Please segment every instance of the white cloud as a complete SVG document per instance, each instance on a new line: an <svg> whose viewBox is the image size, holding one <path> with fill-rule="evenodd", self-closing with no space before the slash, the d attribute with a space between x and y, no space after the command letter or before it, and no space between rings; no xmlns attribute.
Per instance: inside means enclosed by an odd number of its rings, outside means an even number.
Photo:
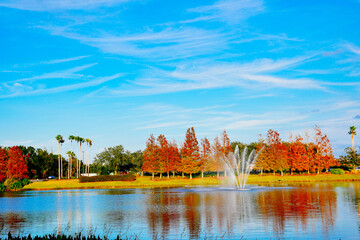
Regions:
<svg viewBox="0 0 360 240"><path fill-rule="evenodd" d="M79 34L69 28L57 27L51 27L46 28L54 35L59 35L68 38L77 40L84 44L98 48L103 52L115 54L149 59L152 60L171 60L218 52L227 48L227 38L225 34L222 34L212 31L203 30L195 28L185 28L177 29L169 28L158 31L147 30L146 32L127 35L100 34L96 36Z"/></svg>
<svg viewBox="0 0 360 240"><path fill-rule="evenodd" d="M112 94L127 96L150 95L177 92L205 89L235 87L249 89L267 89L274 88L322 90L326 90L319 81L307 78L290 78L278 76L283 70L289 70L295 66L310 60L311 57L301 57L299 58L275 60L264 59L245 64L223 63L198 64L200 65L188 64L180 65L174 70L151 69L142 77L132 82L132 85L125 85L118 89L111 90Z"/></svg>
<svg viewBox="0 0 360 240"><path fill-rule="evenodd" d="M62 59L58 59L46 61L41 62L40 64L55 64L67 62L71 61L75 61L90 57L91 56L76 56L78 57L74 57Z"/></svg>
<svg viewBox="0 0 360 240"><path fill-rule="evenodd" d="M91 63L93 64L88 64L80 66L75 67L70 69L63 70L49 73L46 73L32 77L19 79L9 82L7 83L21 82L32 81L45 79L49 79L62 78L60 79L69 78L73 78L71 79L80 78L84 78L84 75L80 74L73 74L79 72L92 67L96 65L98 63Z"/></svg>
<svg viewBox="0 0 360 240"><path fill-rule="evenodd" d="M51 94L70 91L80 89L97 86L109 81L116 79L124 75L120 73L105 77L100 77L93 79L93 80L81 83L66 85L57 87L41 89L31 90L33 91L17 92L6 95L0 95L0 99L11 98L15 97L28 96L42 95L47 94Z"/></svg>
<svg viewBox="0 0 360 240"><path fill-rule="evenodd" d="M39 11L49 11L70 10L74 10L91 9L99 7L109 7L117 5L128 1L130 0L44 0L46 1L40 0L6 0L0 3L0 7L5 7L18 9L22 10Z"/></svg>
<svg viewBox="0 0 360 240"><path fill-rule="evenodd" d="M202 16L196 18L191 20L183 21L183 23L189 23L193 22L214 20L219 21L228 22L226 23L233 24L238 23L245 19L263 12L265 8L262 0L221 0L216 2L212 5L202 6L194 8L187 10L190 12L194 12L202 14Z"/></svg>

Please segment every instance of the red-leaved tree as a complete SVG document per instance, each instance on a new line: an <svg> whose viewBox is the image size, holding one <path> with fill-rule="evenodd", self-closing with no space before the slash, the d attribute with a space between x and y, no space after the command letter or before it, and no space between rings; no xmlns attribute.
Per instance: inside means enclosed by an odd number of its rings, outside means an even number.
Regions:
<svg viewBox="0 0 360 240"><path fill-rule="evenodd" d="M318 174L321 170L325 168L327 170L332 166L337 164L334 157L332 147L328 138L326 134L323 134L319 126L315 125L315 136L316 144L318 148L318 150L315 156L314 167Z"/></svg>
<svg viewBox="0 0 360 240"><path fill-rule="evenodd" d="M187 173L190 174L190 179L192 179L192 175L193 173L197 173L199 171L200 159L198 143L195 133L195 131L193 127L192 127L187 130L185 141L181 150L181 169L183 173Z"/></svg>
<svg viewBox="0 0 360 240"><path fill-rule="evenodd" d="M146 149L144 150L143 157L143 164L142 169L145 173L146 172L152 173L152 179L154 179L154 173L157 172L158 168L159 151L155 141L155 137L151 134L146 144Z"/></svg>
<svg viewBox="0 0 360 240"><path fill-rule="evenodd" d="M0 182L3 182L6 178L7 162L7 151L4 149L0 148Z"/></svg>
<svg viewBox="0 0 360 240"><path fill-rule="evenodd" d="M8 153L7 170L6 175L8 179L13 179L20 180L28 177L28 171L23 154L19 147L15 146L14 146L9 149Z"/></svg>
<svg viewBox="0 0 360 240"><path fill-rule="evenodd" d="M211 148L209 140L205 137L204 139L201 139L200 148L200 157L201 161L200 167L201 175L202 179L204 175L204 172L208 170L209 169L209 165L211 162Z"/></svg>

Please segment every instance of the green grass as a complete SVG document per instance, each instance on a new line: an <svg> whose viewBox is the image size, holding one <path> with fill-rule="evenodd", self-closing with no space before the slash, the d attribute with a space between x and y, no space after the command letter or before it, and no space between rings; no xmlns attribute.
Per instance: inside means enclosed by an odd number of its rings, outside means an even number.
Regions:
<svg viewBox="0 0 360 240"><path fill-rule="evenodd" d="M78 179L66 180L53 180L41 182L35 182L25 186L23 190L38 190L61 189L101 189L124 188L146 188L169 187L201 186L217 186L227 181L226 177L218 179L215 177L195 178L193 179L183 178L167 179L168 178L161 179L157 178L151 181L151 177L138 177L135 181L129 182L116 181L106 182L94 182L80 183ZM360 174L347 174L343 175L323 174L318 175L287 175L283 176L275 175L250 175L247 184L281 183L317 182L346 181L360 181Z"/></svg>

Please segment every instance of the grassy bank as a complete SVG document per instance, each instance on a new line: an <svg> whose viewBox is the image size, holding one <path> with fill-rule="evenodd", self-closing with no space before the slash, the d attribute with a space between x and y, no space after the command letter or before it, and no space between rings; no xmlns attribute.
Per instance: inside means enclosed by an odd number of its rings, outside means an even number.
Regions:
<svg viewBox="0 0 360 240"><path fill-rule="evenodd" d="M135 181L129 182L116 181L106 182L93 182L81 183L77 180L53 180L41 182L35 182L28 185L23 188L25 190L38 190L61 189L89 189L93 188L97 189L127 188L145 188L168 187L200 186L214 186L219 185L227 181L226 177L218 179L214 177L197 178L191 179L186 178L166 179L161 180L157 178L153 181L150 177L138 177ZM310 182L320 182L343 181L360 181L360 174L333 175L331 174L321 174L319 175L296 175L292 176L290 175L282 176L266 175L268 176L251 175L248 180L248 184L277 183L287 183Z"/></svg>

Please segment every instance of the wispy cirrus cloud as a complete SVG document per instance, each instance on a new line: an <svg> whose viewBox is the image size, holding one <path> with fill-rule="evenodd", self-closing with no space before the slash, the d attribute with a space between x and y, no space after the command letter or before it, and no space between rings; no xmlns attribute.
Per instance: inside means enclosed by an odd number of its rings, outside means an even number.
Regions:
<svg viewBox="0 0 360 240"><path fill-rule="evenodd" d="M229 24L235 24L240 22L252 16L262 13L265 9L265 7L262 0L220 0L211 5L202 6L194 8L187 10L190 12L201 14L199 17L192 19L181 21L181 23L190 23L202 21L218 21L225 22Z"/></svg>
<svg viewBox="0 0 360 240"><path fill-rule="evenodd" d="M232 63L216 63L195 65L191 64L180 65L174 70L151 69L144 76L117 90L112 90L112 94L124 96L131 96L148 95L168 93L184 91L219 88L235 87L247 89L265 89L278 88L293 89L326 90L323 83L309 78L294 78L279 76L283 70L290 70L294 67L303 63L311 60L311 56L288 59L282 59L278 60L264 59L258 60L251 63L238 64Z"/></svg>
<svg viewBox="0 0 360 240"><path fill-rule="evenodd" d="M46 1L38 0L5 0L0 3L0 7L5 7L18 9L22 10L39 11L53 11L70 10L74 10L91 9L99 7L111 7L123 3L130 1L131 0L44 0Z"/></svg>
<svg viewBox="0 0 360 240"><path fill-rule="evenodd" d="M37 89L26 91L17 91L13 93L2 95L0 95L0 99L12 98L16 97L29 96L43 95L48 94L53 94L57 93L70 91L80 89L92 87L100 85L109 81L117 79L123 76L123 74L122 73L118 73L110 76L102 77L98 77L89 81L84 82L80 83L65 85L60 86L51 88L45 88Z"/></svg>
<svg viewBox="0 0 360 240"><path fill-rule="evenodd" d="M54 35L62 36L71 39L77 40L84 44L95 47L106 53L110 53L115 54L140 58L144 58L148 60L160 60L162 61L186 58L201 55L215 53L223 50L227 48L227 34L195 28L183 28L179 29L169 28L163 29L159 31L148 30L142 33L137 33L125 35L117 35L105 33L86 35L78 33L70 28L53 26L46 28Z"/></svg>
<svg viewBox="0 0 360 240"><path fill-rule="evenodd" d="M96 65L98 63L90 63L92 64L88 64L68 69L52 72L50 73L46 73L32 77L27 78L23 78L8 82L6 84L16 83L20 82L24 82L40 80L49 79L53 79L57 78L62 79L68 78L75 79L83 78L86 77L82 74L76 74L76 73L92 67Z"/></svg>
<svg viewBox="0 0 360 240"><path fill-rule="evenodd" d="M86 56L80 56L68 58L60 59L56 59L47 61L43 61L39 63L41 64L55 64L67 62L80 60L86 58L91 57L88 55Z"/></svg>

